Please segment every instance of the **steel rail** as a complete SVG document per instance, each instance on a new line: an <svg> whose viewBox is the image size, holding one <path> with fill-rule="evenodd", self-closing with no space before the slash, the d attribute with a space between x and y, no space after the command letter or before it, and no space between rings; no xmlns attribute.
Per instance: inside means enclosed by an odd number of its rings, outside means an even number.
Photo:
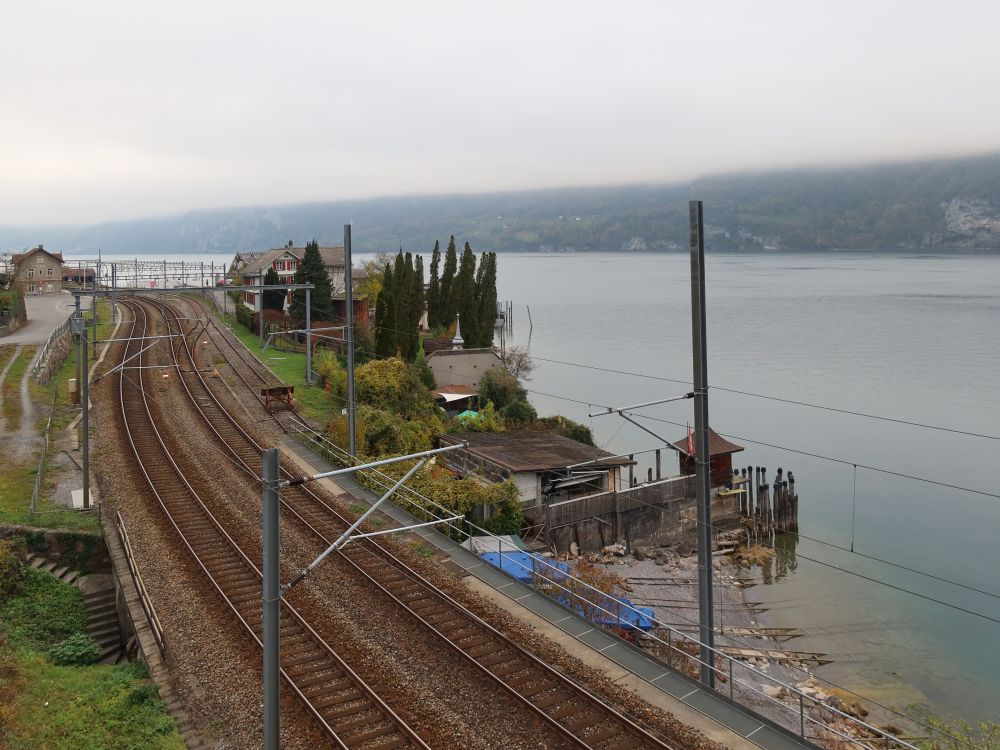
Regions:
<svg viewBox="0 0 1000 750"><path fill-rule="evenodd" d="M210 582L243 627L260 647L260 613L253 605L260 595L261 577L259 569L243 552L207 507L179 468L156 427L143 384L119 375L119 397L124 428L143 475L174 529ZM282 638L293 645L287 650L281 672L283 679L307 710L338 747L348 749L353 746L392 748L408 746L427 750L427 746L329 646L288 602L283 602ZM187 522L163 490L164 478L183 496L179 502L189 504ZM133 333L141 318L146 327L143 305L125 302L133 314ZM142 427L149 430L146 446L140 448L141 434L134 420L144 414L146 419ZM160 448L152 462L140 454L151 444ZM338 692L338 700L318 705L317 697L326 697ZM160 466L160 473L151 475L150 466ZM128 413L141 405L140 413ZM126 382L132 386L127 394ZM191 511L197 517L191 522Z"/></svg>
<svg viewBox="0 0 1000 750"><path fill-rule="evenodd" d="M670 747L637 723L517 644L411 569L391 552L371 538L340 551L339 556L411 615L419 624L439 638L576 746L587 748ZM351 522L305 486L283 488L281 499L283 507L326 544ZM229 423L221 426L212 423L203 403L188 389L190 399L225 448L249 476L257 477L243 450L233 445L233 439L223 437L222 432L241 435L256 456L264 448L243 429L218 400L201 374L196 357L182 337L192 367L182 372L199 380L213 407L211 411ZM163 314L177 315L167 306L162 307ZM303 500L313 508L302 508ZM328 519L337 518L337 526Z"/></svg>

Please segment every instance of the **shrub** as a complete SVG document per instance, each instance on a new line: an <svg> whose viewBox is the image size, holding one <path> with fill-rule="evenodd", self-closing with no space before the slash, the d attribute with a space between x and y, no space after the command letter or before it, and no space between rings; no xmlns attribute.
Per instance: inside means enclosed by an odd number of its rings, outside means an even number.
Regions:
<svg viewBox="0 0 1000 750"><path fill-rule="evenodd" d="M248 328L251 328L251 318L254 313L249 307L242 303L238 303L235 308L235 315L238 323Z"/></svg>
<svg viewBox="0 0 1000 750"><path fill-rule="evenodd" d="M26 541L20 537L7 540L0 540L0 601L9 597L15 596L20 590L25 577Z"/></svg>
<svg viewBox="0 0 1000 750"><path fill-rule="evenodd" d="M517 400L527 400L527 393L515 378L507 372L501 369L492 369L483 374L480 380L479 393L482 401L492 401L496 408L501 410Z"/></svg>
<svg viewBox="0 0 1000 750"><path fill-rule="evenodd" d="M19 596L0 602L0 617L8 634L16 644L29 646L44 651L75 633L84 633L86 628L86 612L79 589L64 583L48 573L29 566L25 568L25 576Z"/></svg>
<svg viewBox="0 0 1000 750"><path fill-rule="evenodd" d="M590 446L595 446L591 430L587 426L562 416L552 416L538 419L532 424L532 428L556 433Z"/></svg>
<svg viewBox="0 0 1000 750"><path fill-rule="evenodd" d="M537 413L533 406L526 400L522 399L518 399L504 407L500 412L503 417L512 425L516 427L523 426L532 422L537 418Z"/></svg>
<svg viewBox="0 0 1000 750"><path fill-rule="evenodd" d="M78 632L70 636L54 646L49 651L49 656L57 666L81 666L95 663L100 655L100 646L85 633Z"/></svg>

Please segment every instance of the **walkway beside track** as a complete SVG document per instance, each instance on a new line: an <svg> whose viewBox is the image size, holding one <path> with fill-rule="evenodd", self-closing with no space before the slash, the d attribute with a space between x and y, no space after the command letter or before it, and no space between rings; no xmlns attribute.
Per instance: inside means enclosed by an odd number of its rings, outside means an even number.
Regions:
<svg viewBox="0 0 1000 750"><path fill-rule="evenodd" d="M470 588L557 642L569 653L593 668L599 669L649 702L671 713L678 721L698 729L709 738L728 748L750 750L757 747L773 750L818 749L814 745L758 717L683 674L651 658L644 652L500 571L441 533L428 528L413 531L448 557L461 573L472 577ZM283 455L299 464L304 473L318 473L339 468L289 435L281 446ZM347 493L370 504L379 497L356 482L352 475L321 480L330 491ZM388 503L381 508L401 526L417 523L416 519L396 505Z"/></svg>

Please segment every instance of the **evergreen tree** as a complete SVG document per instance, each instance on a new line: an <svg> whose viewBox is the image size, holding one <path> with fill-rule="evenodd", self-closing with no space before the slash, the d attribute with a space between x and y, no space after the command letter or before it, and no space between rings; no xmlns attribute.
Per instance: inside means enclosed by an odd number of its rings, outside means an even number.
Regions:
<svg viewBox="0 0 1000 750"><path fill-rule="evenodd" d="M400 251L395 258L393 272L393 304L390 318L397 344L397 348L401 349L405 348L405 340L407 327L406 322L412 283L411 279L412 273L412 267L407 265L407 257Z"/></svg>
<svg viewBox="0 0 1000 750"><path fill-rule="evenodd" d="M457 311L461 316L462 335L468 347L477 347L482 346L476 301L476 285L475 281L476 267L476 258L468 241L464 248L457 277L455 281L453 297Z"/></svg>
<svg viewBox="0 0 1000 750"><path fill-rule="evenodd" d="M432 253L429 271L430 275L426 298L428 313L428 327L432 330L440 325L438 321L440 314L440 279L439 275L440 265L440 251L439 242L436 240Z"/></svg>
<svg viewBox="0 0 1000 750"><path fill-rule="evenodd" d="M491 346L493 341L497 299L496 280L497 259L495 251L481 255L477 273L476 292L476 300L479 328L479 346Z"/></svg>
<svg viewBox="0 0 1000 750"><path fill-rule="evenodd" d="M456 283L457 255L454 234L450 238L445 258L444 267L440 283L440 297L441 315L437 322L440 327L448 327L455 321L457 306L453 287Z"/></svg>
<svg viewBox="0 0 1000 750"><path fill-rule="evenodd" d="M412 361L417 358L418 350L420 345L419 330L419 324L424 308L424 277L422 256L417 255L415 259L414 267L411 276L411 289L408 301L409 305L407 314L406 335L406 344L404 348L404 356L407 361Z"/></svg>
<svg viewBox="0 0 1000 750"><path fill-rule="evenodd" d="M304 256L297 269L293 279L296 284L312 283L314 287L311 291L311 320L316 321L332 321L332 292L331 283L320 254L317 241L313 239L306 247ZM305 308L306 290L294 290L289 315L302 320L305 320Z"/></svg>
<svg viewBox="0 0 1000 750"><path fill-rule="evenodd" d="M282 313L284 307L284 301L286 292L282 290L276 289L274 290L264 290L262 296L262 307L266 310L275 310ZM265 286L280 284L280 279L278 274L272 265L265 274L263 282Z"/></svg>
<svg viewBox="0 0 1000 750"><path fill-rule="evenodd" d="M394 307L393 290L393 276L391 267L387 263L383 275L383 285L376 302L375 323L375 353L377 357L390 357L395 356L397 347L395 328L392 322L391 317Z"/></svg>

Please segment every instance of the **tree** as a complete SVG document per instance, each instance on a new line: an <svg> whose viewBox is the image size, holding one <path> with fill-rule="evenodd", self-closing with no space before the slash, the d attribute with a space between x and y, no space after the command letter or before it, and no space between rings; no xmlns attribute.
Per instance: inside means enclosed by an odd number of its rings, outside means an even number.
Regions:
<svg viewBox="0 0 1000 750"><path fill-rule="evenodd" d="M313 284L315 288L311 289L311 320L328 321L333 320L331 283L322 259L317 241L313 239L306 247L304 256L297 269L294 278L296 284ZM305 319L305 308L306 290L294 290L289 312L290 316L303 320Z"/></svg>
<svg viewBox="0 0 1000 750"><path fill-rule="evenodd" d="M432 253L429 271L430 275L427 292L428 326L431 330L439 326L438 320L440 313L440 279L439 275L440 265L440 251L439 242L436 240Z"/></svg>
<svg viewBox="0 0 1000 750"><path fill-rule="evenodd" d="M375 320L375 353L377 357L391 357L395 355L397 347L395 328L391 318L395 304L393 294L393 277L392 270L387 263L383 272L383 284L376 303Z"/></svg>
<svg viewBox="0 0 1000 750"><path fill-rule="evenodd" d="M490 369L480 378L479 393L481 402L492 402L498 410L502 410L516 401L527 400L527 393L517 380L505 370L499 369Z"/></svg>
<svg viewBox="0 0 1000 750"><path fill-rule="evenodd" d="M461 317L460 324L462 328L462 335L468 346L473 348L483 346L480 328L478 322L478 313L476 305L476 287L475 283L476 263L476 258L469 243L465 243L463 252L452 296L455 302L457 312Z"/></svg>
<svg viewBox="0 0 1000 750"><path fill-rule="evenodd" d="M503 354L502 362L504 370L518 381L527 381L531 379L531 373L537 367L526 348L514 345L506 348Z"/></svg>
<svg viewBox="0 0 1000 750"><path fill-rule="evenodd" d="M262 295L262 305L264 310L274 310L282 313L284 308L285 291L278 289L269 290L265 289ZM264 277L264 286L280 284L280 279L276 270L272 267L270 267Z"/></svg>
<svg viewBox="0 0 1000 750"><path fill-rule="evenodd" d="M484 347L492 345L496 315L497 296L496 283L496 253L490 252L481 256L477 273L475 294L478 320L478 345Z"/></svg>
<svg viewBox="0 0 1000 750"><path fill-rule="evenodd" d="M457 306L454 297L453 288L457 267L457 255L454 234L450 238L445 258L444 267L440 283L440 300L441 314L437 321L437 327L448 328L455 320Z"/></svg>
<svg viewBox="0 0 1000 750"><path fill-rule="evenodd" d="M421 256L415 256L415 266L410 274L410 293L408 297L408 308L406 312L406 324L403 330L405 332L403 350L404 359L411 361L416 359L420 347L419 324L424 308L424 282L423 261Z"/></svg>

